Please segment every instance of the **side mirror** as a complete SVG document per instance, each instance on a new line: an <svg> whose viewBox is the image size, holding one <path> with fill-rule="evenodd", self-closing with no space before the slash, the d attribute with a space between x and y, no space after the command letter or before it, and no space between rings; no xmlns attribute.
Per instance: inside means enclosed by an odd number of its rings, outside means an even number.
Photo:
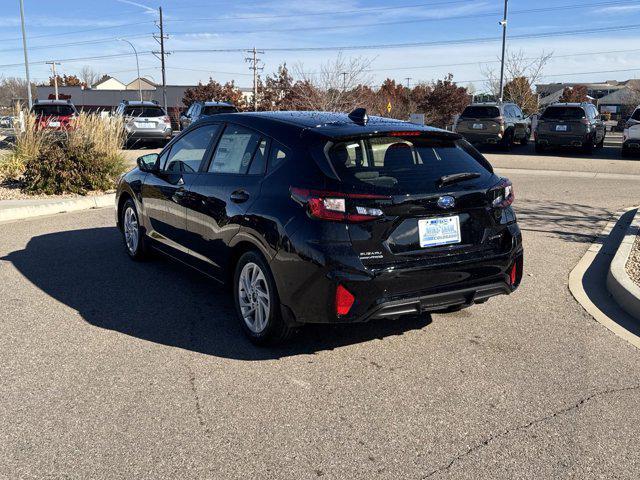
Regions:
<svg viewBox="0 0 640 480"><path fill-rule="evenodd" d="M146 172L155 172L159 170L158 161L159 156L156 152L151 154L147 154L137 158L136 162L140 170Z"/></svg>

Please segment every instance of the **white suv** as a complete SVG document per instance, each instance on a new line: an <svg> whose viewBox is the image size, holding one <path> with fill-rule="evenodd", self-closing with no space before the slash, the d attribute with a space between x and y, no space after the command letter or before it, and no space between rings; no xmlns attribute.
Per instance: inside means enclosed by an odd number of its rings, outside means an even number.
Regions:
<svg viewBox="0 0 640 480"><path fill-rule="evenodd" d="M622 156L628 156L633 152L640 153L640 106L638 106L633 113L625 125L623 136Z"/></svg>

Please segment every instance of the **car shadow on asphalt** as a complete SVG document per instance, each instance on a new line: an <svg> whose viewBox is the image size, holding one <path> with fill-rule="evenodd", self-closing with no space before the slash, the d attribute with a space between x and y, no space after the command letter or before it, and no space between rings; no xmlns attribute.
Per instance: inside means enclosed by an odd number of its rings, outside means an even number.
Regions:
<svg viewBox="0 0 640 480"><path fill-rule="evenodd" d="M12 263L17 270L36 286L56 300L79 312L83 319L92 325L156 343L185 349L205 354L250 361L265 360L315 352L406 333L427 326L431 320L429 316L342 326L316 325L306 327L284 346L269 348L256 347L247 340L237 322L231 295L228 289L183 265L160 256L147 262L134 262L127 257L118 229L106 227L60 232L33 237L24 250L13 252L1 259Z"/></svg>

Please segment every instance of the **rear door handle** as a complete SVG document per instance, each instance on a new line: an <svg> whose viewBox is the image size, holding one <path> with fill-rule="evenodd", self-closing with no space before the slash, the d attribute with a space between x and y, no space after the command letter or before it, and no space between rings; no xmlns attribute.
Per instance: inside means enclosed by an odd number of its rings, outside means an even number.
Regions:
<svg viewBox="0 0 640 480"><path fill-rule="evenodd" d="M244 190L238 190L231 193L230 198L232 202L237 203L242 203L246 202L249 198L250 197L249 193Z"/></svg>

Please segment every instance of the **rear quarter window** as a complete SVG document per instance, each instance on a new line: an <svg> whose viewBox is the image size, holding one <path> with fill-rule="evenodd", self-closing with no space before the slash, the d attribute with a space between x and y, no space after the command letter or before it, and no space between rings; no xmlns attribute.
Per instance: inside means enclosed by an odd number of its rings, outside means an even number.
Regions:
<svg viewBox="0 0 640 480"><path fill-rule="evenodd" d="M635 120L640 121L640 108L638 109L636 109L632 115L631 118Z"/></svg>

